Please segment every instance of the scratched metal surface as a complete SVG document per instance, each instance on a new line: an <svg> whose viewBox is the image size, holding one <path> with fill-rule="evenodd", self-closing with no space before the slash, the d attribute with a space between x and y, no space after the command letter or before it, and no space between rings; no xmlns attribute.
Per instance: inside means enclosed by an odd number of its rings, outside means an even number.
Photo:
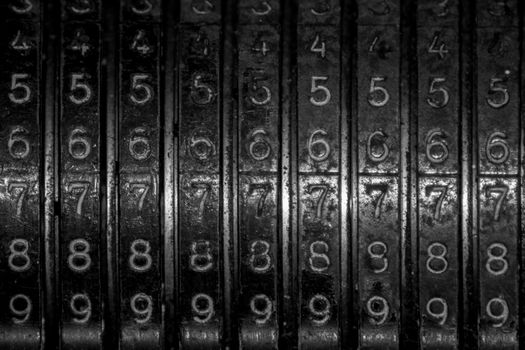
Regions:
<svg viewBox="0 0 525 350"><path fill-rule="evenodd" d="M0 248L0 349L525 349L524 199L523 40L525 5L515 0L146 0L4 0L0 5Z"/></svg>

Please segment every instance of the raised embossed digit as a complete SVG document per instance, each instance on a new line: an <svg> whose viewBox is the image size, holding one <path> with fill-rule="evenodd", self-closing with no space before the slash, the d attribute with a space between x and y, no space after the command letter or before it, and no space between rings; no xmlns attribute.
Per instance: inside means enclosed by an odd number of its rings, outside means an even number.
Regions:
<svg viewBox="0 0 525 350"><path fill-rule="evenodd" d="M151 318L153 311L153 303L152 298L144 293L137 293L131 298L130 303L130 307L132 311L136 316L134 319L138 324L144 324L148 322Z"/></svg>
<svg viewBox="0 0 525 350"><path fill-rule="evenodd" d="M10 182L8 183L8 187L7 189L10 194L13 194L14 190L19 190L21 191L18 191L18 196L16 198L16 215L19 219L22 215L22 210L24 202L24 200L29 189L29 183L27 182L23 182L13 181L15 182Z"/></svg>
<svg viewBox="0 0 525 350"><path fill-rule="evenodd" d="M252 271L256 273L265 273L269 271L272 267L272 260L270 254L270 244L263 240L254 240L250 245L250 249L249 266Z"/></svg>
<svg viewBox="0 0 525 350"><path fill-rule="evenodd" d="M87 136L87 129L81 126L81 127L74 128L71 132L68 143L68 149L69 153L74 159L79 160L84 160L90 155L92 148L90 139Z"/></svg>
<svg viewBox="0 0 525 350"><path fill-rule="evenodd" d="M315 218L318 219L322 219L322 216L324 204L328 193L329 187L328 185L324 184L309 184L306 190L308 194L313 194L313 192L319 191L320 193L317 201L315 205Z"/></svg>
<svg viewBox="0 0 525 350"><path fill-rule="evenodd" d="M444 42L440 41L440 37L441 33L437 32L433 37L432 41L428 49L428 53L440 55L438 56L443 60L449 52L450 51L446 48L446 44Z"/></svg>
<svg viewBox="0 0 525 350"><path fill-rule="evenodd" d="M488 95L486 98L488 105L495 109L500 109L507 105L510 101L510 95L508 91L508 87L505 84L507 80L506 78L491 78L489 88Z"/></svg>
<svg viewBox="0 0 525 350"><path fill-rule="evenodd" d="M503 203L509 191L509 187L505 185L502 185L498 186L487 186L486 189L486 193L487 197L490 197L493 193L497 195L496 202L493 213L493 220L495 221L499 221L500 216L502 208L503 208Z"/></svg>
<svg viewBox="0 0 525 350"><path fill-rule="evenodd" d="M70 242L69 247L68 265L71 270L75 272L85 272L91 266L92 260L89 254L91 247L88 241L82 238L78 238Z"/></svg>
<svg viewBox="0 0 525 350"><path fill-rule="evenodd" d="M486 146L486 156L489 161L490 162L496 165L504 164L509 158L510 154L510 149L509 145L506 140L507 136L504 132L500 132L496 131L491 134L487 139Z"/></svg>
<svg viewBox="0 0 525 350"><path fill-rule="evenodd" d="M437 320L438 324L444 325L448 317L448 305L444 299L436 297L429 300L426 305L426 310L429 316ZM440 311L436 311L436 309L439 310Z"/></svg>
<svg viewBox="0 0 525 350"><path fill-rule="evenodd" d="M436 242L429 245L427 249L428 258L426 262L426 266L428 271L434 274L440 274L444 272L448 269L448 260L445 258L448 252L447 248L443 243Z"/></svg>
<svg viewBox="0 0 525 350"><path fill-rule="evenodd" d="M191 253L190 258L190 267L193 271L198 272L207 272L213 268L213 257L211 253L211 246L209 241L205 240L201 241L192 242L190 248Z"/></svg>
<svg viewBox="0 0 525 350"><path fill-rule="evenodd" d="M191 305L194 315L193 319L197 322L203 324L208 322L212 318L215 313L214 304L213 299L209 295L202 293L194 295L191 301Z"/></svg>
<svg viewBox="0 0 525 350"><path fill-rule="evenodd" d="M129 95L130 100L136 105L143 105L151 101L153 97L153 87L146 82L152 79L150 75L141 73L136 73L131 75L131 91Z"/></svg>
<svg viewBox="0 0 525 350"><path fill-rule="evenodd" d="M368 101L371 106L376 107L383 107L389 102L390 98L389 92L383 87L376 84L378 83L385 82L387 78L383 76L375 76L371 78L370 83L370 87L368 97Z"/></svg>
<svg viewBox="0 0 525 350"><path fill-rule="evenodd" d="M320 39L320 35L318 34L316 34L316 36L310 48L310 51L314 53L318 53L322 58L325 58L326 56L326 46L324 41Z"/></svg>
<svg viewBox="0 0 525 350"><path fill-rule="evenodd" d="M261 128L257 128L251 132L251 136L252 140L249 145L249 153L252 158L257 161L262 161L266 159L270 156L272 150L271 145L267 140L268 134L265 130Z"/></svg>
<svg viewBox="0 0 525 350"><path fill-rule="evenodd" d="M498 276L504 274L508 271L509 265L508 261L506 258L508 251L507 247L503 244L499 243L492 243L487 249L487 254L488 258L485 266L488 272L494 276Z"/></svg>
<svg viewBox="0 0 525 350"><path fill-rule="evenodd" d="M201 74L196 74L193 79L192 82L191 97L193 102L198 105L202 106L207 105L213 102L216 94L212 86L204 82L204 76Z"/></svg>
<svg viewBox="0 0 525 350"><path fill-rule="evenodd" d="M448 187L446 186L435 185L425 186L425 194L427 197L432 195L434 193L438 193L439 195L437 199L434 211L434 215L433 216L434 220L440 220L444 199L447 197Z"/></svg>
<svg viewBox="0 0 525 350"><path fill-rule="evenodd" d="M207 183L199 182L195 182L191 184L191 187L197 190L202 190L202 193L200 197L199 203L198 218L201 223L204 218L204 213L206 206L207 200L212 188L211 189L211 184Z"/></svg>
<svg viewBox="0 0 525 350"><path fill-rule="evenodd" d="M76 294L71 298L70 305L70 309L74 316L72 321L78 324L84 324L88 322L91 317L92 312L92 308L91 301L87 294L82 293L80 294Z"/></svg>
<svg viewBox="0 0 525 350"><path fill-rule="evenodd" d="M205 129L196 129L192 134L191 138L188 139L188 142L190 153L194 159L201 161L207 160L216 153L216 148L214 144L206 134L209 134L209 131Z"/></svg>
<svg viewBox="0 0 525 350"><path fill-rule="evenodd" d="M74 195L76 191L78 198L76 209L76 214L78 215L82 215L83 210L83 204L85 200L86 196L91 185L92 184L86 181L74 181L67 184L66 185L66 191Z"/></svg>
<svg viewBox="0 0 525 350"><path fill-rule="evenodd" d="M256 315L255 322L260 325L267 323L271 317L273 312L273 303L267 295L263 294L256 294L250 301L250 308L253 314Z"/></svg>
<svg viewBox="0 0 525 350"><path fill-rule="evenodd" d="M12 317L12 321L16 324L22 324L26 322L29 318L32 310L32 304L31 299L27 296L23 294L17 294L12 297L9 302L9 308L14 317Z"/></svg>
<svg viewBox="0 0 525 350"><path fill-rule="evenodd" d="M8 144L8 149L9 153L13 158L18 160L26 158L30 152L30 143L28 139L25 135L29 134L28 133L27 129L21 126L15 126L12 130L9 135Z"/></svg>
<svg viewBox="0 0 525 350"><path fill-rule="evenodd" d="M307 147L309 155L312 160L316 162L321 162L327 160L331 152L331 148L329 144L325 139L321 137L317 137L318 135L325 136L329 133L321 129L317 129L309 136Z"/></svg>
<svg viewBox="0 0 525 350"><path fill-rule="evenodd" d="M326 242L322 241L315 241L310 244L309 249L309 256L308 260L310 269L314 272L319 273L326 271L330 267L331 263L329 256L327 254L329 250L329 246Z"/></svg>
<svg viewBox="0 0 525 350"><path fill-rule="evenodd" d="M29 246L29 242L24 239L18 238L11 241L9 245L9 249L10 253L8 259L8 265L11 270L15 272L23 272L28 270L31 266L31 261L28 255Z"/></svg>
<svg viewBox="0 0 525 350"><path fill-rule="evenodd" d="M25 80L29 79L29 74L21 73L15 73L11 75L11 83L10 88L11 92L8 93L8 98L9 96L10 101L16 104L23 104L29 102L32 96L32 92L31 89Z"/></svg>
<svg viewBox="0 0 525 350"><path fill-rule="evenodd" d="M140 239L136 239L131 243L130 248L131 253L128 260L131 270L137 272L145 272L149 270L152 266L153 260L150 254L151 248L150 243L146 240Z"/></svg>
<svg viewBox="0 0 525 350"><path fill-rule="evenodd" d="M17 51L19 51L23 54L26 54L31 48L31 44L23 34L21 30L18 30L17 33L14 38L10 43L11 48Z"/></svg>
<svg viewBox="0 0 525 350"><path fill-rule="evenodd" d="M389 137L381 130L376 130L375 132L371 133L367 140L367 148L366 150L368 158L372 161L378 163L385 161L388 158L390 150L388 144L387 146L386 139Z"/></svg>
<svg viewBox="0 0 525 350"><path fill-rule="evenodd" d="M377 325L384 324L387 319L390 312L390 307L386 299L380 296L373 296L367 301L366 306L367 312L371 318L370 320L372 324Z"/></svg>
<svg viewBox="0 0 525 350"><path fill-rule="evenodd" d="M444 162L448 159L449 155L449 151L448 146L445 140L446 136L444 132L439 129L431 129L428 133L425 139L426 147L426 156L427 160L434 164L440 164Z"/></svg>
<svg viewBox="0 0 525 350"><path fill-rule="evenodd" d="M388 184L370 184L372 185L367 185L366 190L367 194L372 196L374 192L379 192L379 194L375 200L374 209L374 218L378 219L381 217L383 208L383 204L384 200L387 196L389 187Z"/></svg>
<svg viewBox="0 0 525 350"><path fill-rule="evenodd" d="M329 103L331 99L331 94L330 90L325 86L318 83L323 82L329 81L327 76L311 76L311 88L310 92L312 95L309 99L312 105L320 107L325 105ZM320 92L322 96L321 98L317 98L313 94L319 96L318 92Z"/></svg>
<svg viewBox="0 0 525 350"><path fill-rule="evenodd" d="M84 73L72 73L71 78L70 93L67 95L70 101L77 105L81 105L86 103L90 101L92 97L93 93L91 88L87 82L88 76Z"/></svg>
<svg viewBox="0 0 525 350"><path fill-rule="evenodd" d="M255 194L253 193L259 193L259 199L257 202L256 213L256 217L262 217L263 215L265 202L268 195L272 190L272 184L270 183L250 183L248 189L248 195L251 196Z"/></svg>
<svg viewBox="0 0 525 350"><path fill-rule="evenodd" d="M331 304L327 297L320 294L316 294L309 300L308 305L308 309L312 316L312 322L318 326L326 324L330 320L331 316Z"/></svg>
<svg viewBox="0 0 525 350"><path fill-rule="evenodd" d="M152 47L149 44L148 40L146 36L146 31L142 29L138 29L136 33L130 46L131 49L139 53L140 54L145 55L153 51Z"/></svg>
<svg viewBox="0 0 525 350"><path fill-rule="evenodd" d="M497 328L501 327L507 322L509 314L509 308L507 303L504 299L500 298L494 298L489 300L487 304L485 309L487 314L493 322L492 327Z"/></svg>
<svg viewBox="0 0 525 350"><path fill-rule="evenodd" d="M388 268L389 264L388 263L388 259L385 255L388 253L388 249L387 245L383 242L379 241L375 241L368 245L367 250L368 254L369 254L371 259L377 260L381 261L381 268L374 268L373 271L375 274L385 272Z"/></svg>
<svg viewBox="0 0 525 350"><path fill-rule="evenodd" d="M446 82L446 78L442 77L435 77L430 80L428 95L426 99L427 103L432 107L438 109L445 107L449 103L450 97L448 90L443 84ZM441 98L436 97L441 95Z"/></svg>
<svg viewBox="0 0 525 350"><path fill-rule="evenodd" d="M147 196L151 187L149 183L142 183L131 182L129 185L129 189L130 193L138 192L139 196L137 205L137 209L139 212L142 211L144 205L145 199Z"/></svg>
<svg viewBox="0 0 525 350"><path fill-rule="evenodd" d="M128 148L130 153L134 159L141 161L146 159L150 156L151 152L151 148L150 141L148 135L148 130L144 127L136 127L131 131L130 136Z"/></svg>

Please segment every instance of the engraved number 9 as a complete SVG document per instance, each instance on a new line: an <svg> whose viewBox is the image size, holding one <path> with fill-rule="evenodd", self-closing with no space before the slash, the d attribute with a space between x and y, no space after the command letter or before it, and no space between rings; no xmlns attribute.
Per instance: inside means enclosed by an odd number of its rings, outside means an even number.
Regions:
<svg viewBox="0 0 525 350"><path fill-rule="evenodd" d="M153 308L153 302L151 297L143 293L138 293L133 296L130 301L130 305L131 309L136 316L135 321L140 324L143 324L147 322L151 319Z"/></svg>
<svg viewBox="0 0 525 350"><path fill-rule="evenodd" d="M91 316L92 310L91 302L87 294L76 294L71 298L70 305L71 310L75 317L73 319L74 323L83 324L88 322Z"/></svg>
<svg viewBox="0 0 525 350"><path fill-rule="evenodd" d="M371 323L375 325L379 325L384 324L390 312L389 305L385 298L378 296L373 296L368 300L366 304L366 308L368 313L371 318Z"/></svg>
<svg viewBox="0 0 525 350"><path fill-rule="evenodd" d="M17 294L12 297L9 302L9 308L11 312L15 317L12 317L13 322L16 324L21 324L25 322L29 319L32 308L32 304L30 298L23 294Z"/></svg>
<svg viewBox="0 0 525 350"><path fill-rule="evenodd" d="M497 328L502 327L508 319L509 314L509 310L507 302L501 298L493 298L487 303L486 308L486 313L495 323L492 324L492 327Z"/></svg>
<svg viewBox="0 0 525 350"><path fill-rule="evenodd" d="M320 294L316 294L309 300L308 307L309 310L312 315L312 321L315 325L319 326L323 325L327 323L331 316L331 304L329 300L325 296Z"/></svg>
<svg viewBox="0 0 525 350"><path fill-rule="evenodd" d="M253 297L250 301L250 308L253 314L259 317L254 320L258 324L265 324L271 317L273 310L273 303L267 295L263 294L258 294Z"/></svg>
<svg viewBox="0 0 525 350"><path fill-rule="evenodd" d="M447 319L448 315L448 306L446 302L443 298L438 298L436 297L429 300L426 305L426 310L429 315L434 318L438 320L438 324L443 325L444 325ZM432 306L436 305L434 304L438 304L441 306L438 306L438 310L442 310L440 311L433 311L437 308Z"/></svg>
<svg viewBox="0 0 525 350"><path fill-rule="evenodd" d="M194 295L191 301L191 305L193 312L196 315L192 318L197 322L203 324L208 322L213 316L215 312L214 308L213 299L209 295L202 293Z"/></svg>

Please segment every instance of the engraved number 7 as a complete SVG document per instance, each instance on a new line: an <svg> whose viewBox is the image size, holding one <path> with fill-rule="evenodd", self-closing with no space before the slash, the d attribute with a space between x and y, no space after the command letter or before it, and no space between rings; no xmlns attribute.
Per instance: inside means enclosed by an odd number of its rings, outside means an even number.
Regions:
<svg viewBox="0 0 525 350"><path fill-rule="evenodd" d="M23 203L29 187L28 183L24 182L12 182L8 184L8 190L11 194L12 193L14 189L21 189L20 193L16 199L16 216L19 217L21 216Z"/></svg>
<svg viewBox="0 0 525 350"><path fill-rule="evenodd" d="M146 183L130 183L130 192L137 190L143 192L139 192L140 196L138 203L138 211L141 211L143 207L144 201L149 191L150 187L150 185Z"/></svg>
<svg viewBox="0 0 525 350"><path fill-rule="evenodd" d="M503 205L503 202L506 197L509 190L509 187L505 185L501 185L503 186L490 186L486 188L486 195L489 196L493 193L499 194L499 196L497 196L496 203L494 211L493 218L494 221L498 221L500 217L501 210Z"/></svg>
<svg viewBox="0 0 525 350"><path fill-rule="evenodd" d="M204 217L204 215L205 205L208 197L211 190L211 185L208 183L196 182L198 183L193 183L191 184L192 188L203 190L199 203L199 207L198 216L199 220L202 221Z"/></svg>
<svg viewBox="0 0 525 350"><path fill-rule="evenodd" d="M382 216L381 215L383 203L388 191L388 184L373 184L368 186L367 185L366 192L369 196L370 195L374 192L375 192L379 191L380 193L377 199L375 204L374 215L375 218L378 219Z"/></svg>
<svg viewBox="0 0 525 350"><path fill-rule="evenodd" d="M265 201L268 194L272 189L272 187L270 183L261 183L259 184L250 184L249 186L248 195L253 195L254 192L258 190L262 190L262 192L257 203L257 207L256 214L257 217L261 217L263 212L264 206Z"/></svg>
<svg viewBox="0 0 525 350"><path fill-rule="evenodd" d="M324 204L328 191L328 185L324 184L310 184L307 189L307 193L311 193L317 190L321 192L316 204L316 210L315 208L316 215L315 217L319 219L321 218Z"/></svg>
<svg viewBox="0 0 525 350"><path fill-rule="evenodd" d="M437 200L436 205L434 212L434 216L433 216L435 220L439 220L441 217L441 212L444 200L447 194L448 188L447 186L433 185L435 186L427 186L425 189L425 194L428 198L432 193L439 193L439 196Z"/></svg>
<svg viewBox="0 0 525 350"><path fill-rule="evenodd" d="M79 195L77 204L76 208L76 212L78 215L82 215L83 201L84 203L85 198L90 186L90 182L81 181L77 181L79 182L72 182L68 184L70 185L66 187L66 189L69 193L73 193L74 190L80 189L80 195Z"/></svg>

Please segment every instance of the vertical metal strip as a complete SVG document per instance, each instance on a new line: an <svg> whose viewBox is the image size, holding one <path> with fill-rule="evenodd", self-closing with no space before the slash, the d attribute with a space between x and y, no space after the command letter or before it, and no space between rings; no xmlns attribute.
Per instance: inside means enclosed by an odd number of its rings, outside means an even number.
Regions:
<svg viewBox="0 0 525 350"><path fill-rule="evenodd" d="M281 113L281 152L280 156L281 184L281 218L280 222L282 271L282 290L279 303L281 307L279 348L293 348L297 343L297 252L295 248L297 244L297 212L295 196L296 180L297 149L296 144L296 105L294 104L296 91L296 77L294 70L296 59L295 51L296 45L295 35L296 31L295 9L296 1L282 0L280 22L282 29L282 34L280 46L281 75L280 86L281 95L279 100Z"/></svg>
<svg viewBox="0 0 525 350"><path fill-rule="evenodd" d="M238 263L240 258L239 239L239 228L235 221L239 216L239 209L237 205L239 198L238 190L239 182L238 173L233 169L238 169L238 150L239 144L236 119L238 108L237 104L233 101L236 72L235 71L235 42L234 23L236 19L236 0L222 0L221 17L222 37L220 41L219 95L220 133L221 156L220 160L220 184L222 191L220 207L222 214L220 220L221 225L222 263L223 278L222 282L224 317L224 324L223 343L225 347L231 347L235 348L239 346L238 312L239 304L239 290L233 288L239 284L239 267Z"/></svg>
<svg viewBox="0 0 525 350"><path fill-rule="evenodd" d="M178 283L177 274L179 263L178 228L178 183L177 179L178 169L178 156L177 129L178 117L177 112L178 96L177 87L178 66L175 61L178 54L178 7L174 1L164 1L163 14L163 39L162 43L163 49L163 73L161 74L164 78L160 85L163 92L163 124L164 129L163 140L163 197L162 214L163 248L164 296L163 300L165 308L163 318L165 346L168 349L175 349L178 341L178 334L176 326L178 319Z"/></svg>
<svg viewBox="0 0 525 350"><path fill-rule="evenodd" d="M458 188L460 199L460 234L458 246L458 258L461 265L459 269L460 291L460 300L457 320L459 327L459 348L469 349L476 341L477 332L476 328L477 304L474 292L474 283L475 279L473 253L473 235L476 226L476 214L474 210L477 199L474 191L474 164L477 164L477 157L473 147L472 122L472 113L474 104L473 95L473 80L476 69L473 53L473 20L474 16L472 0L458 2L459 29L462 33L459 46L460 54L460 111L460 130L461 136L459 145L460 161L460 182Z"/></svg>
<svg viewBox="0 0 525 350"><path fill-rule="evenodd" d="M104 136L101 148L103 167L101 182L105 184L101 200L103 204L101 221L103 225L102 230L104 253L101 257L105 263L105 294L104 298L105 308L105 323L104 346L108 348L118 348L120 329L119 308L118 267L118 206L118 193L117 189L118 183L117 169L118 159L118 149L117 145L118 135L118 91L119 87L118 78L118 18L120 13L117 6L112 2L105 2L103 6L103 31L102 50L105 63L102 67L101 76L102 86L101 103L104 123L102 127Z"/></svg>
<svg viewBox="0 0 525 350"><path fill-rule="evenodd" d="M349 349L354 335L351 328L352 323L351 319L353 280L351 254L352 227L351 222L352 216L350 211L352 207L351 198L351 175L353 165L351 155L351 135L350 128L352 113L352 65L351 54L353 39L353 21L350 2L342 0L338 26L339 30L340 64L339 70L340 74L340 121L340 181L339 185L340 191L340 272L340 304L339 308L341 340L340 345L342 349Z"/></svg>
<svg viewBox="0 0 525 350"><path fill-rule="evenodd" d="M414 135L417 130L414 111L414 104L412 92L418 86L414 82L417 75L417 67L414 61L402 58L416 56L415 38L417 2L410 0L400 0L400 58L399 94L400 122L399 210L400 228L400 274L401 282L400 303L401 311L400 348L410 348L417 347L418 339L418 298L417 294L418 288L417 261L416 257L419 250L418 242L417 215L415 209L418 195L416 146Z"/></svg>
<svg viewBox="0 0 525 350"><path fill-rule="evenodd" d="M358 114L359 110L358 105L358 92L357 92L359 68L358 51L358 27L357 22L358 4L358 0L347 0L345 2L352 16L346 16L347 12L343 11L344 18L348 18L350 23L346 25L349 29L351 34L351 40L347 41L349 43L351 55L351 75L349 85L350 93L348 99L351 107L350 130L350 189L350 205L351 225L350 229L351 237L350 248L351 266L351 307L351 327L350 332L351 336L350 349L358 349L360 345L361 311L359 284L359 228L358 224L359 214L358 208L359 178L359 147Z"/></svg>
<svg viewBox="0 0 525 350"><path fill-rule="evenodd" d="M519 291L520 295L525 295L525 123L523 120L523 114L525 110L525 83L523 74L525 70L525 5L522 1L518 5L519 23L518 28L521 28L519 35L520 39L520 63L519 77L520 101L518 115L522 116L519 120L520 137L519 150L519 178L518 185L520 198L518 202L518 206L521 230L518 241L518 261L520 274L519 279ZM525 303L521 297L519 308L519 321L518 328L519 332L518 347L521 348L525 347L525 331Z"/></svg>
<svg viewBox="0 0 525 350"><path fill-rule="evenodd" d="M50 350L58 347L58 313L56 308L57 298L57 289L56 252L58 251L56 229L55 206L58 200L58 191L56 191L56 160L57 152L55 136L59 107L57 103L58 93L58 81L57 77L60 59L59 53L60 5L58 1L49 1L43 9L44 15L43 38L47 38L43 43L45 55L41 73L46 82L42 85L44 100L43 144L44 148L43 166L44 184L43 202L44 206L43 219L43 236L41 246L43 250L43 271L45 276L44 309L42 316L43 332L43 347Z"/></svg>

